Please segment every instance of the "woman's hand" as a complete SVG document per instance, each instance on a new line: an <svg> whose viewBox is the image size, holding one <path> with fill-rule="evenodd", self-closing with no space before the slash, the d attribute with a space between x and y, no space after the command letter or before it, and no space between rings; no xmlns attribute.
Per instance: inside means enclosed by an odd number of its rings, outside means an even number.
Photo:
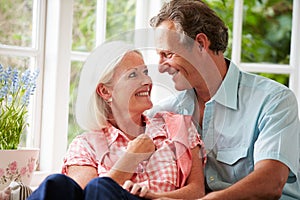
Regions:
<svg viewBox="0 0 300 200"><path fill-rule="evenodd" d="M153 153L155 150L155 146L151 138L145 134L141 134L133 140L129 142L127 148L127 152L132 153Z"/></svg>
<svg viewBox="0 0 300 200"><path fill-rule="evenodd" d="M147 186L143 186L137 183L133 183L132 181L128 180L126 181L125 181L122 187L129 192L134 195L136 195L140 197L144 197L147 193L148 192L148 188Z"/></svg>
<svg viewBox="0 0 300 200"><path fill-rule="evenodd" d="M109 171L108 176L115 180L117 182L121 185L123 185L125 181L131 179L131 178L139 163L149 158L155 150L155 146L153 142L150 137L144 134L141 134L136 138L128 143L127 150L119 159L114 165L112 169Z"/></svg>

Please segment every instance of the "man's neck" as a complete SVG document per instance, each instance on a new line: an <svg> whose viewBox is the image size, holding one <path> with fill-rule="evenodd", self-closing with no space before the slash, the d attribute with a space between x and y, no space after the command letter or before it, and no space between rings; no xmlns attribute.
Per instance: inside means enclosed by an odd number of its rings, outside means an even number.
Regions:
<svg viewBox="0 0 300 200"><path fill-rule="evenodd" d="M207 67L207 71L205 75L207 76L203 77L204 81L199 85L197 85L194 89L196 93L199 105L200 103L204 104L208 101L215 95L222 83L225 77L228 70L228 67L225 59L224 58L223 54L217 54L219 55L213 54L215 55L211 55L213 61L215 65L214 67Z"/></svg>

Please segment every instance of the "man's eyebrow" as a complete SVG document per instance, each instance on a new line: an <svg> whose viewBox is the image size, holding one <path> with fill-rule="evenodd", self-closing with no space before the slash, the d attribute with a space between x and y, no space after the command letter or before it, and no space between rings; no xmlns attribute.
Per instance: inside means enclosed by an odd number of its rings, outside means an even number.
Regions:
<svg viewBox="0 0 300 200"><path fill-rule="evenodd" d="M164 53L173 53L173 52L167 49L157 49L156 52L159 53L163 52Z"/></svg>

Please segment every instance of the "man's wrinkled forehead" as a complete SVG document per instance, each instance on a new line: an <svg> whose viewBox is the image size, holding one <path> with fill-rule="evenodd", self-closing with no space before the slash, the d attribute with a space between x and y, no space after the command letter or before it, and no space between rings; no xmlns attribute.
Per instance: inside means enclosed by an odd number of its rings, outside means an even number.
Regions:
<svg viewBox="0 0 300 200"><path fill-rule="evenodd" d="M193 51L194 48L196 44L194 40L191 38L182 33L177 32L177 31L164 28L156 28L155 31L155 46L157 50L158 53L162 51L166 51L175 53L183 57L184 57L188 58Z"/></svg>
<svg viewBox="0 0 300 200"><path fill-rule="evenodd" d="M157 49L168 50L173 52L178 51L181 47L182 46L180 38L180 34L173 30L171 30L163 28L157 28L155 31L155 45Z"/></svg>

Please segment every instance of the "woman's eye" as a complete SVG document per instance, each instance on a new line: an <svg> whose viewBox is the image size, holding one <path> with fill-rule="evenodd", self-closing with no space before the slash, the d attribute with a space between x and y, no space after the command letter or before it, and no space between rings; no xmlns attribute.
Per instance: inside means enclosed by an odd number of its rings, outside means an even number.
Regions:
<svg viewBox="0 0 300 200"><path fill-rule="evenodd" d="M144 72L145 75L148 75L148 69L145 69Z"/></svg>
<svg viewBox="0 0 300 200"><path fill-rule="evenodd" d="M131 78L136 77L136 72L131 72L133 73L130 73L128 77Z"/></svg>

